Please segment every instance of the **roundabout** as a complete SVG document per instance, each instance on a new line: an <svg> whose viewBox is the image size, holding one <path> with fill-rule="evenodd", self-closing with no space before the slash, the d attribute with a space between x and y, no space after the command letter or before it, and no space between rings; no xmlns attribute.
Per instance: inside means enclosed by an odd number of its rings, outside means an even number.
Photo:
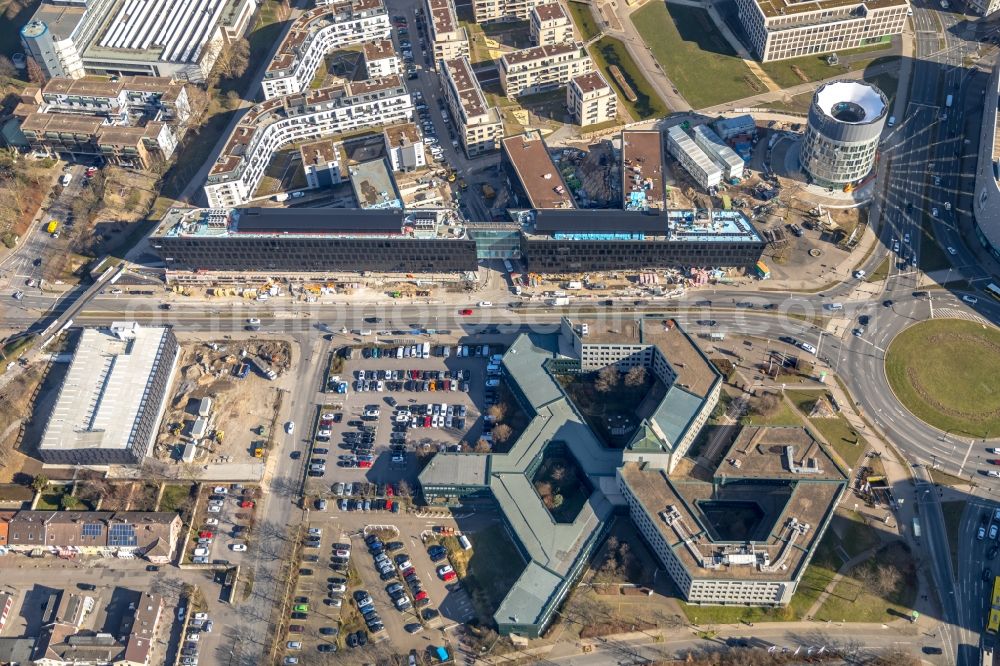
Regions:
<svg viewBox="0 0 1000 666"><path fill-rule="evenodd" d="M945 432L981 438L997 437L1000 430L1000 330L972 321L957 319L933 319L914 324L899 333L888 347L885 359L886 378L897 399L907 410L927 424Z"/></svg>

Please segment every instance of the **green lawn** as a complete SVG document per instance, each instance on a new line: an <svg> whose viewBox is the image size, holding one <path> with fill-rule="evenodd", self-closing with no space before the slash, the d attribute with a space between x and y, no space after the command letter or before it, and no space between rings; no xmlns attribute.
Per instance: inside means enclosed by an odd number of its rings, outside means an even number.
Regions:
<svg viewBox="0 0 1000 666"><path fill-rule="evenodd" d="M873 272L865 277L865 282L878 282L887 279L890 267L890 259L887 255L879 264Z"/></svg>
<svg viewBox="0 0 1000 666"><path fill-rule="evenodd" d="M892 564L901 572L895 586L882 599L866 584L849 574L839 581L814 617L817 621L888 622L910 614L917 589L912 581L915 575L915 564L907 548L899 541L884 547L872 558L858 565L852 572L859 572L864 569L885 564Z"/></svg>
<svg viewBox="0 0 1000 666"><path fill-rule="evenodd" d="M978 437L994 437L1000 434L1000 385L997 381L997 369L1000 365L1000 331L972 321L945 319L935 319L913 325L894 338L887 351L886 372L890 386L904 405L919 418L942 430Z"/></svg>
<svg viewBox="0 0 1000 666"><path fill-rule="evenodd" d="M632 14L631 20L667 76L694 108L707 107L765 92L767 88L739 57L716 27L706 10L689 6L667 5L659 1L653 1Z"/></svg>
<svg viewBox="0 0 1000 666"><path fill-rule="evenodd" d="M620 40L605 36L589 47L589 53L612 86L617 90L621 102L636 120L665 116L669 109L653 88ZM616 65L637 97L635 103L627 100L609 70L610 65Z"/></svg>
<svg viewBox="0 0 1000 666"><path fill-rule="evenodd" d="M783 401L778 408L771 414L765 417L758 414L753 414L743 418L744 425L765 426L791 426L802 425L802 419L796 415L791 406Z"/></svg>
<svg viewBox="0 0 1000 666"><path fill-rule="evenodd" d="M178 511L185 503L190 494L191 490L190 485L184 484L169 484L166 485L160 501L158 511L165 512L171 512Z"/></svg>
<svg viewBox="0 0 1000 666"><path fill-rule="evenodd" d="M948 501L940 503L944 517L950 550L953 571L957 577L959 535L962 516L967 504L965 501Z"/></svg>
<svg viewBox="0 0 1000 666"><path fill-rule="evenodd" d="M852 62L847 62L850 56L868 52L884 50L892 47L891 41L861 48L836 52L840 58L840 64L831 66L827 64L828 54L813 55L761 64L762 69L777 83L783 88L795 86L807 82L817 81L837 76L844 73L863 69L871 63L873 59L857 59Z"/></svg>
<svg viewBox="0 0 1000 666"><path fill-rule="evenodd" d="M468 535L473 545L471 552L462 550L455 537L447 537L442 541L449 551L449 556L457 572L461 575L463 570L462 584L470 595L482 619L489 620L494 612L511 588L526 566L518 550L511 541L503 527L496 525Z"/></svg>
<svg viewBox="0 0 1000 666"><path fill-rule="evenodd" d="M863 79L873 84L881 90L887 97L889 101L890 107L894 105L898 87L898 72L885 72L878 74L869 76L865 75ZM878 59L871 64L877 64L884 59Z"/></svg>
<svg viewBox="0 0 1000 666"><path fill-rule="evenodd" d="M879 539L875 530L870 526L865 524L861 515L854 511L848 511L837 512L835 519L841 518L844 522L841 529L842 534L841 541L841 546L849 557L853 558L879 544Z"/></svg>
<svg viewBox="0 0 1000 666"><path fill-rule="evenodd" d="M568 6L569 12L584 42L588 41L602 32L593 15L590 5L581 2L569 1Z"/></svg>
<svg viewBox="0 0 1000 666"><path fill-rule="evenodd" d="M60 503L62 496L71 491L71 485L62 485L50 484L41 495L36 505L36 510L60 510Z"/></svg>
<svg viewBox="0 0 1000 666"><path fill-rule="evenodd" d="M812 100L813 92L807 92L792 96L787 102L783 100L766 102L762 102L761 105L774 110L803 114L807 113Z"/></svg>
<svg viewBox="0 0 1000 666"><path fill-rule="evenodd" d="M844 416L838 415L831 418L819 418L809 419L810 424L827 440L839 456L848 467L855 468L866 448L866 443L854 430ZM810 411L813 404L825 391L821 390L787 391L788 397L804 415Z"/></svg>

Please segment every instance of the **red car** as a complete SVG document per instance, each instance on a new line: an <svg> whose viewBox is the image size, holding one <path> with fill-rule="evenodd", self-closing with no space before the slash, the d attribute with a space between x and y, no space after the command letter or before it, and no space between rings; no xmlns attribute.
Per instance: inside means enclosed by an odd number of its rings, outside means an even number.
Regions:
<svg viewBox="0 0 1000 666"><path fill-rule="evenodd" d="M358 462L358 467L361 468L371 468L372 466L372 461L363 459L359 459Z"/></svg>
<svg viewBox="0 0 1000 666"><path fill-rule="evenodd" d="M402 571L402 574L404 578L414 573L415 573L415 567L412 567L412 566Z"/></svg>
<svg viewBox="0 0 1000 666"><path fill-rule="evenodd" d="M394 496L394 492L393 488L391 484L387 484L386 487L386 493L387 497L392 497Z"/></svg>
<svg viewBox="0 0 1000 666"><path fill-rule="evenodd" d="M421 591L416 594L414 598L417 601L428 598L428 595L426 591L421 590Z"/></svg>
<svg viewBox="0 0 1000 666"><path fill-rule="evenodd" d="M388 511L392 511L393 509L393 502L390 500L386 500L386 510Z"/></svg>
<svg viewBox="0 0 1000 666"><path fill-rule="evenodd" d="M243 500L238 504L242 508L253 508L255 505L254 501L250 500Z"/></svg>
<svg viewBox="0 0 1000 666"><path fill-rule="evenodd" d="M1000 465L1000 459L988 459L986 462L990 464L996 465Z"/></svg>
<svg viewBox="0 0 1000 666"><path fill-rule="evenodd" d="M432 416L425 416L424 418L423 427L427 428L431 427L432 420Z"/></svg>
<svg viewBox="0 0 1000 666"><path fill-rule="evenodd" d="M453 572L449 572L442 577L444 582L448 583L453 581L457 579L457 575Z"/></svg>
<svg viewBox="0 0 1000 666"><path fill-rule="evenodd" d="M201 531L198 536L201 538L212 538L214 534L210 531Z"/></svg>
<svg viewBox="0 0 1000 666"><path fill-rule="evenodd" d="M468 316L473 314L473 310L471 309L462 309L464 310L460 310L459 314L464 316Z"/></svg>

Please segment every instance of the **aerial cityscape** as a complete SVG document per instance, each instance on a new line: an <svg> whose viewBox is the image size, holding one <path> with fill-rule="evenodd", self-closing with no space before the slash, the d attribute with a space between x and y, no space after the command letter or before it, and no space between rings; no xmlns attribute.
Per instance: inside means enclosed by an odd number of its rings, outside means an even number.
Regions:
<svg viewBox="0 0 1000 666"><path fill-rule="evenodd" d="M1000 666L1000 395L1000 0L113 0L0 0L0 664L51 666L469 665Z"/></svg>

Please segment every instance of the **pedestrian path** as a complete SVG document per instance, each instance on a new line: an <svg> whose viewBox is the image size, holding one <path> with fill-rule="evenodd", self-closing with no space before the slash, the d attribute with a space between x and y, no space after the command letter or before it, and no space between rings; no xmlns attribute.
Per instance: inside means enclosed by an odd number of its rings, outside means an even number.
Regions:
<svg viewBox="0 0 1000 666"><path fill-rule="evenodd" d="M933 312L932 318L953 318L967 320L986 325L993 325L992 323L974 312L968 310L949 308L935 308Z"/></svg>

